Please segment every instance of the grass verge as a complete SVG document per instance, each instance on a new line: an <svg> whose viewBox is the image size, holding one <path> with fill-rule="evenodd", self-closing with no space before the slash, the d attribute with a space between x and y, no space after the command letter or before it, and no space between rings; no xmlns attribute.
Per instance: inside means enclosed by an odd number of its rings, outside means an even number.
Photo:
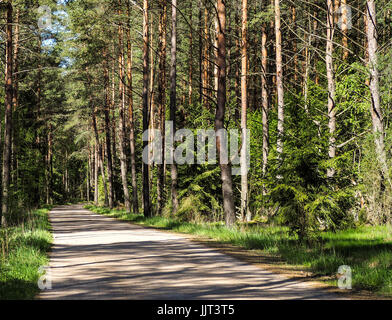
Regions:
<svg viewBox="0 0 392 320"><path fill-rule="evenodd" d="M383 296L392 297L392 226L379 226L375 227L365 226L350 230L340 231L336 233L328 232L320 232L318 240L308 244L301 244L296 237L289 234L288 228L276 226L266 226L238 227L234 229L228 229L224 225L217 223L200 224L180 221L163 217L155 217L147 218L142 215L127 214L126 211L86 205L85 208L97 213L138 224L177 232L205 237L221 243L229 244L250 250L261 250L266 253L283 259L287 264L299 266L317 276L327 276L329 284L337 285L337 271L340 265L349 265L352 270L352 285L354 290L366 290Z"/></svg>
<svg viewBox="0 0 392 320"><path fill-rule="evenodd" d="M0 230L0 300L18 300L33 299L39 291L37 283L40 276L39 267L48 265L49 260L48 253L52 242L52 238L48 216L49 208L35 210L28 214L19 218L20 223Z"/></svg>

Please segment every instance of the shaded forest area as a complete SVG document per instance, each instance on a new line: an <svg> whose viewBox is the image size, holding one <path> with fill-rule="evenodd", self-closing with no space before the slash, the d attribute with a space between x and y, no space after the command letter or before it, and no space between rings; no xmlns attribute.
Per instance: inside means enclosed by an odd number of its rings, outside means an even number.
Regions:
<svg viewBox="0 0 392 320"><path fill-rule="evenodd" d="M392 222L391 133L392 0L328 0L324 1L288 0L169 1L165 0L109 1L84 0L64 1L1 1L1 60L5 86L0 91L1 107L2 227L16 223L26 208L77 201L90 201L110 208L121 207L128 212L175 217L185 221L224 221L228 227L240 222L276 223L287 226L302 239L319 230L334 231L363 224L382 225ZM231 176L231 164L175 165L143 163L142 154L149 141L142 141L142 133L150 128L165 132L165 120L172 120L175 128L204 129L237 128L243 132L239 142L244 141L246 129L250 129L250 170L245 176ZM243 167L246 149L242 148L240 158Z"/></svg>

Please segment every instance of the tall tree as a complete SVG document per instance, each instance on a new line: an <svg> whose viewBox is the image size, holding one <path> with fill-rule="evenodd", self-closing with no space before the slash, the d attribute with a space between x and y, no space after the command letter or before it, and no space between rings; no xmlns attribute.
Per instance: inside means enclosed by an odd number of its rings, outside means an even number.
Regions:
<svg viewBox="0 0 392 320"><path fill-rule="evenodd" d="M275 8L275 22L276 54L276 85L278 108L278 127L277 148L279 166L282 162L283 145L284 129L284 100L283 77L283 71L282 48L281 21L280 0L275 0L274 6ZM279 174L277 178L282 178Z"/></svg>
<svg viewBox="0 0 392 320"><path fill-rule="evenodd" d="M13 94L13 32L12 28L13 20L13 9L11 1L7 1L5 4L6 10L6 54L5 77L5 110L4 135L3 156L2 179L2 190L1 223L2 227L6 226L6 216L9 212L9 206L11 163L11 150L12 128L12 116Z"/></svg>
<svg viewBox="0 0 392 320"><path fill-rule="evenodd" d="M177 65L177 0L172 0L172 16L171 21L172 25L171 44L171 62L170 79L171 83L170 90L170 119L173 125L172 140L174 143L174 134L176 130L176 112L177 108L176 95ZM178 185L178 172L177 167L175 161L172 161L171 168L171 194L172 206L173 214L176 214L178 209L178 195L177 191ZM173 155L174 150L170 150L171 154Z"/></svg>
<svg viewBox="0 0 392 320"><path fill-rule="evenodd" d="M143 132L147 131L149 127L149 61L149 19L148 14L149 4L148 0L144 0L143 3L143 91L142 95L143 103ZM151 216L150 194L149 181L149 165L144 160L143 165L143 204L144 216ZM148 146L148 141L143 141L143 149L145 150Z"/></svg>
<svg viewBox="0 0 392 320"><path fill-rule="evenodd" d="M336 140L335 136L336 126L336 118L335 97L336 93L335 84L335 79L333 61L333 52L334 30L333 0L327 0L327 33L326 56L326 64L328 87L328 111L329 125L328 123L330 137L329 138L329 158L331 159L335 158L336 154ZM335 174L335 168L328 168L327 173L327 177L332 178Z"/></svg>
<svg viewBox="0 0 392 320"><path fill-rule="evenodd" d="M158 50L159 58L158 91L158 99L159 121L159 129L161 133L162 141L162 145L165 146L165 126L166 104L166 25L167 9L166 0L160 0L160 8L159 31L159 46ZM165 155L165 149L163 146L161 156L162 160L162 164L158 164L157 191L157 202L158 206L157 211L158 215L161 215L164 204L164 191L165 181L164 177Z"/></svg>
<svg viewBox="0 0 392 320"><path fill-rule="evenodd" d="M132 73L133 55L132 48L130 31L131 27L130 22L130 5L128 0L127 5L127 17L128 21L127 26L127 71L128 104L130 136L130 151L131 173L132 195L132 210L135 215L139 212L138 200L137 181L136 166L135 143L135 127L134 112L133 89L133 78Z"/></svg>
<svg viewBox="0 0 392 320"><path fill-rule="evenodd" d="M374 139L377 156L381 166L383 178L387 180L392 187L389 175L385 151L383 114L381 108L381 102L379 88L379 77L377 55L378 48L377 35L377 29L376 8L374 0L368 0L366 4L367 18L367 29L368 51L370 74L370 80L369 87L371 95L371 109L370 109L373 127Z"/></svg>
<svg viewBox="0 0 392 320"><path fill-rule="evenodd" d="M228 157L228 153L227 146L223 140L223 136L219 134L220 130L224 129L224 123L226 103L226 24L226 8L224 0L217 0L218 28L217 32L218 34L218 49L217 53L218 75L217 110L216 108L215 123L215 129L217 133L216 138L217 152L218 150L220 164L222 185L223 206L225 217L225 222L228 227L232 227L235 222L235 210L233 196L233 192L231 172L231 164L227 161Z"/></svg>
<svg viewBox="0 0 392 320"><path fill-rule="evenodd" d="M247 81L248 67L248 55L247 51L248 43L247 39L248 23L248 0L242 0L242 42L241 47L242 51L241 60L241 127L242 137L241 160L241 215L243 219L247 219L249 222L250 218L248 211L248 189L247 162L246 158L247 154L246 142L248 138L247 135L247 117L248 95Z"/></svg>
<svg viewBox="0 0 392 320"><path fill-rule="evenodd" d="M104 112L105 124L104 126L106 139L105 139L107 167L108 177L109 195L109 207L113 209L114 203L114 197L113 174L112 155L111 148L112 148L111 144L110 123L110 118L109 114L110 110L109 83L109 75L107 59L107 52L105 47L103 54L103 58L104 80Z"/></svg>

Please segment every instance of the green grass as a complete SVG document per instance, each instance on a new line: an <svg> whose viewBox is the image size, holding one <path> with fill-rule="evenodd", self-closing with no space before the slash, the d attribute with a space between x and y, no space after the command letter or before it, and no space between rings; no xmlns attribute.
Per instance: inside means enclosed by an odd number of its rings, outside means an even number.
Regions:
<svg viewBox="0 0 392 320"><path fill-rule="evenodd" d="M296 237L289 234L288 228L276 226L266 226L238 227L230 230L222 224L217 223L201 224L185 222L163 217L156 217L146 218L142 215L127 214L124 210L112 210L87 204L86 208L97 213L143 225L184 233L208 237L217 241L234 245L249 249L258 249L271 254L275 254L283 258L288 264L300 266L311 271L316 275L335 276L340 265L349 265L352 269L352 282L353 288L359 290L363 289L392 297L392 226L378 226L374 227L366 226L334 233L330 232L320 232L318 239L309 244L301 244ZM328 281L337 286L337 279Z"/></svg>
<svg viewBox="0 0 392 320"><path fill-rule="evenodd" d="M0 300L7 299L32 299L39 291L37 283L40 276L38 269L42 266L48 265L49 260L47 254L51 246L52 238L48 216L49 208L35 210L23 218L23 223L0 230ZM2 248L2 244L5 249L5 255L3 255Z"/></svg>

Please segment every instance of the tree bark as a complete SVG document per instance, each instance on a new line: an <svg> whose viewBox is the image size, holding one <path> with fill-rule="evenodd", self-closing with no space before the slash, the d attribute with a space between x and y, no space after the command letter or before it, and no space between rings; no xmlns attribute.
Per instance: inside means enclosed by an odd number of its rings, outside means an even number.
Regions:
<svg viewBox="0 0 392 320"><path fill-rule="evenodd" d="M329 138L329 158L331 159L335 158L336 154L336 141L335 137L336 125L336 119L335 96L336 92L335 85L335 79L333 63L333 48L334 26L333 4L332 0L327 0L327 33L326 56L326 64L328 87L328 111L329 125L328 123L330 137ZM328 168L327 173L327 178L332 178L335 174L335 169L331 168Z"/></svg>
<svg viewBox="0 0 392 320"><path fill-rule="evenodd" d="M341 0L341 5L342 11L341 9L342 19L342 30L343 36L342 40L343 50L343 61L346 61L349 55L348 46L348 17L347 4L347 0Z"/></svg>
<svg viewBox="0 0 392 320"><path fill-rule="evenodd" d="M98 181L99 169L98 150L98 145L96 142L95 146L94 161L94 202L97 207L99 204L99 186Z"/></svg>
<svg viewBox="0 0 392 320"><path fill-rule="evenodd" d="M105 47L103 54L104 83L104 93L105 99L104 101L105 105L104 109L105 127L106 142L105 144L106 148L107 166L108 172L109 200L109 207L112 209L114 205L114 198L113 175L113 170L112 157L111 146L110 123L110 119L109 115L110 111L109 82L109 75L107 59L107 53Z"/></svg>
<svg viewBox="0 0 392 320"><path fill-rule="evenodd" d="M281 165L283 160L282 156L283 150L284 124L284 100L283 77L283 72L282 49L281 22L280 0L275 0L275 26L276 48L276 85L277 91L278 113L278 128L277 146L278 160L279 166ZM281 176L279 173L278 177L280 180Z"/></svg>
<svg viewBox="0 0 392 320"><path fill-rule="evenodd" d="M224 121L226 102L226 36L225 32L226 18L226 9L224 0L217 0L218 20L218 50L217 54L218 74L218 82L217 105L215 120L215 129L217 132L222 129L224 129ZM226 144L222 141L221 137L218 133L216 140L219 157L221 171L223 206L226 226L231 227L235 224L235 211L233 197L231 170L230 163L225 163L225 158L228 158L228 152Z"/></svg>
<svg viewBox="0 0 392 320"><path fill-rule="evenodd" d="M167 9L166 0L160 0L160 8L159 31L159 46L158 50L159 56L159 64L158 87L158 99L159 121L159 129L161 133L162 141L162 164L158 164L157 169L158 169L157 186L157 214L161 216L164 203L165 199L164 194L164 188L165 184L164 173L165 144L165 125L166 103L166 34L166 25Z"/></svg>
<svg viewBox="0 0 392 320"><path fill-rule="evenodd" d="M2 180L2 191L1 222L1 226L6 227L6 216L9 212L10 177L11 161L11 150L12 128L12 117L13 83L13 33L12 29L13 17L12 18L13 8L10 0L6 5L6 56L5 79L5 112L3 157Z"/></svg>
<svg viewBox="0 0 392 320"><path fill-rule="evenodd" d="M177 69L177 0L172 0L172 19L171 50L171 63L170 78L171 82L170 91L170 119L173 124L172 140L174 143L174 136L176 129L176 108L177 110L176 101L176 91ZM178 208L178 196L177 192L178 182L178 175L177 166L173 158L171 166L171 195L173 215L177 214ZM171 154L173 154L175 150L171 150Z"/></svg>
<svg viewBox="0 0 392 320"><path fill-rule="evenodd" d="M125 88L124 65L124 46L123 41L124 35L123 26L121 21L118 28L119 50L118 60L119 68L119 75L120 79L119 84L120 101L119 112L119 133L120 159L121 177L123 189L124 201L125 208L127 212L131 212L131 204L129 194L127 178L128 172L127 166L126 149L126 142L125 137L126 133L125 122ZM118 15L121 17L122 13L121 6L121 0L118 1L119 7Z"/></svg>
<svg viewBox="0 0 392 320"><path fill-rule="evenodd" d="M148 0L144 0L143 3L143 91L142 95L143 105L143 133L149 128L149 74L149 46L148 5ZM144 216L148 217L151 216L150 194L149 181L149 167L147 162L143 162L143 204ZM143 149L148 148L148 141L143 141Z"/></svg>
<svg viewBox="0 0 392 320"><path fill-rule="evenodd" d="M269 151L269 123L268 121L269 107L267 73L268 65L267 36L267 32L266 28L268 28L264 22L262 29L262 40L261 44L262 52L262 74L261 78L262 92L262 114L263 136L263 161L262 170L263 178L265 178L267 172L267 168ZM266 195L266 189L263 185L263 194Z"/></svg>
<svg viewBox="0 0 392 320"><path fill-rule="evenodd" d="M127 71L128 93L128 106L130 129L130 158L131 166L132 200L132 209L134 214L138 214L139 210L138 202L137 181L136 166L135 143L135 132L133 96L133 88L132 79L133 81L132 71L133 55L131 42L130 31L130 25L129 20L128 21L127 38ZM129 1L128 4L128 19L130 19Z"/></svg>
<svg viewBox="0 0 392 320"><path fill-rule="evenodd" d="M377 32L376 9L374 0L368 0L366 9L367 11L367 29L368 51L370 74L370 80L369 87L371 95L371 107L370 109L373 127L374 139L377 156L380 163L383 178L387 180L392 187L389 175L388 167L386 158L384 136L384 122L381 107L381 102L379 88L379 77L377 55L378 47L377 36Z"/></svg>
<svg viewBox="0 0 392 320"><path fill-rule="evenodd" d="M240 158L241 174L241 216L243 220L251 221L248 210L248 180L246 165L247 165L246 158L246 154L247 150L246 146L247 134L247 116L248 94L247 81L248 67L247 40L248 8L248 4L247 0L242 0L242 24L241 65L241 120L242 142L241 154Z"/></svg>

